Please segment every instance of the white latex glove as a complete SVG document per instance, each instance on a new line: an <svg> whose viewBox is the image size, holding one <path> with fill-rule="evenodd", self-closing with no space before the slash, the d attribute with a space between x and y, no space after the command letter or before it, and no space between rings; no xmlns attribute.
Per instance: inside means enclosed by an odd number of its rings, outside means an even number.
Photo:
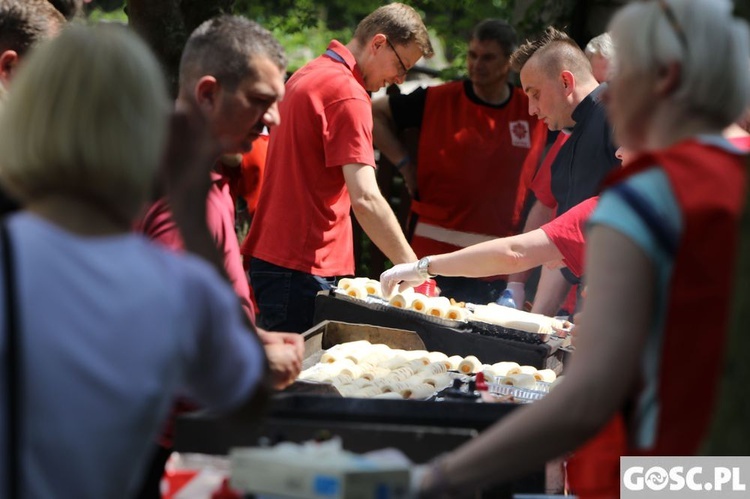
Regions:
<svg viewBox="0 0 750 499"><path fill-rule="evenodd" d="M403 291L407 288L417 286L423 283L426 279L422 277L420 273L417 269L417 262L412 263L399 264L382 273L380 277L381 288L383 296L387 298L391 296L398 285L399 291Z"/></svg>
<svg viewBox="0 0 750 499"><path fill-rule="evenodd" d="M524 306L525 302L525 283L521 282L509 282L506 287L506 289L510 290L512 294L517 309L522 310Z"/></svg>

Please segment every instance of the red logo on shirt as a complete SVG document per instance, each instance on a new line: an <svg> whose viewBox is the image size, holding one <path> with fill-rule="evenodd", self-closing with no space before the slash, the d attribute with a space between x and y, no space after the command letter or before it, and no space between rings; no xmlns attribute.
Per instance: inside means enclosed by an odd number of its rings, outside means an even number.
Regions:
<svg viewBox="0 0 750 499"><path fill-rule="evenodd" d="M525 128L521 122L514 122L512 128L512 132L514 136L518 139L523 140L528 134L528 130L526 126Z"/></svg>
<svg viewBox="0 0 750 499"><path fill-rule="evenodd" d="M530 148L531 144L530 133L530 129L528 121L522 120L514 121L509 123L512 142L512 145L516 147Z"/></svg>

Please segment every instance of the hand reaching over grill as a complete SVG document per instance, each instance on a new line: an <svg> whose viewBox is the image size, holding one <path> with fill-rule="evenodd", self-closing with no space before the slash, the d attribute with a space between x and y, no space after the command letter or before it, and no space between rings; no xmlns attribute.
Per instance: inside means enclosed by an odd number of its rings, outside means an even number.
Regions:
<svg viewBox="0 0 750 499"><path fill-rule="evenodd" d="M398 290L402 291L408 288L417 286L425 282L425 278L418 268L418 263L409 263L399 264L386 271L381 274L380 279L382 293L385 298L390 297L398 285Z"/></svg>

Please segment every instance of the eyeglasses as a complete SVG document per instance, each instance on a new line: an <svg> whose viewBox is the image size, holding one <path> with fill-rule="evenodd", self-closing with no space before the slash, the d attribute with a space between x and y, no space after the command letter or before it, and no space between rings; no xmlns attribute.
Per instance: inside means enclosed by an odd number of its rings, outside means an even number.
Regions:
<svg viewBox="0 0 750 499"><path fill-rule="evenodd" d="M406 66L393 45L387 37L386 41L388 45L394 53L396 56L401 67L401 71L398 74L399 78L405 76L408 72L408 70Z"/></svg>
<svg viewBox="0 0 750 499"><path fill-rule="evenodd" d="M684 30L678 20L673 10L666 0L656 0L659 6L678 39L684 51L687 51L687 38Z"/></svg>

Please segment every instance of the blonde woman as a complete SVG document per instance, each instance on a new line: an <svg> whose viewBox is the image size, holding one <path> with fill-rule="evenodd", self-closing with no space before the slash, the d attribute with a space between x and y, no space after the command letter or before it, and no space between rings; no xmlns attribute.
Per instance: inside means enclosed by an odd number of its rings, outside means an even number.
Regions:
<svg viewBox="0 0 750 499"><path fill-rule="evenodd" d="M24 210L3 220L4 239L0 254L13 260L1 270L3 318L0 328L0 349L5 365L0 376L0 445L9 452L0 455L0 484L10 484L3 497L131 498L140 483L151 445L178 391L210 407L226 410L261 401L266 385L266 366L262 347L246 326L233 289L201 258L174 255L131 232L131 225L152 187L166 143L171 110L159 66L144 43L123 28L114 26L74 27L32 52L16 78L0 117L0 179L6 189L23 202ZM208 184L201 158L211 157L208 141L196 140L170 147L196 159L193 169L203 175L185 173L181 190L198 194L191 199L175 198L176 212L189 205L200 215ZM206 239L205 212L202 217L184 217L204 224L203 233L187 230L189 244ZM175 118L171 123L183 126L189 122ZM15 311L15 325L5 321ZM205 139L207 132L192 138Z"/></svg>

